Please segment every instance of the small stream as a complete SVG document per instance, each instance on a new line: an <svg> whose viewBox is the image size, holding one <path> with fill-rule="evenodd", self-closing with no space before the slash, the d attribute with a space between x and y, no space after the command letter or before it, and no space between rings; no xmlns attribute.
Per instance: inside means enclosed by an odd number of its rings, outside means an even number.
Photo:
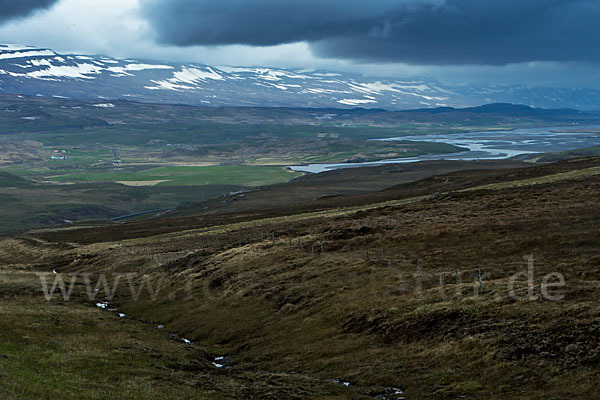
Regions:
<svg viewBox="0 0 600 400"><path fill-rule="evenodd" d="M382 390L383 391L372 398L383 400L405 400L404 394L403 390L395 387L387 387ZM230 368L233 361L232 357L220 356L216 356L211 363L216 369ZM118 308L112 306L107 302L96 302L95 306L108 312L115 313L121 318L125 318L126 314L119 312ZM169 336L182 341L186 345L192 345L191 341L185 338L181 338L177 333L169 332ZM347 388L352 387L350 382L337 379L329 379L330 382L343 385ZM158 329L165 329L165 324L159 324L155 326Z"/></svg>

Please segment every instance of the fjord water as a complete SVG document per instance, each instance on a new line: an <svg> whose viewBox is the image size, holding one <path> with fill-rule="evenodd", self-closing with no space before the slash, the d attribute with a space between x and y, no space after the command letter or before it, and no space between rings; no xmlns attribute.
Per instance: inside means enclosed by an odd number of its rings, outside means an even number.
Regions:
<svg viewBox="0 0 600 400"><path fill-rule="evenodd" d="M418 135L372 140L393 141L400 140L407 141L422 141L451 144L470 149L463 152L430 155L382 160L373 162L353 163L316 164L288 167L295 171L315 173L344 168L350 168L398 163L410 163L429 160L469 160L504 159L529 154L555 152L587 148L594 146L600 146L600 126L581 127L574 125L569 127L564 126L507 130L501 131L490 131L434 135ZM566 132L569 130L576 130L579 132Z"/></svg>

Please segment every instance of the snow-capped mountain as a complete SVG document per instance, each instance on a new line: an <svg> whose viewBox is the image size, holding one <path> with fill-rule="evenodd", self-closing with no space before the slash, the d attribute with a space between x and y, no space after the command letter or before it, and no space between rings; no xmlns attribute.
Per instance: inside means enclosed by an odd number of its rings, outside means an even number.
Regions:
<svg viewBox="0 0 600 400"><path fill-rule="evenodd" d="M191 63L155 62L97 56L59 54L49 49L12 45L0 45L0 93L49 96L85 99L125 99L145 102L219 106L261 106L284 107L381 108L391 110L447 106L460 107L478 105L484 103L514 103L550 108L600 109L600 91L592 89L569 89L535 88L520 86L475 85L461 86L446 85L429 79L409 79L405 80L376 78L337 72L307 70L297 71L275 68L251 67L217 67Z"/></svg>

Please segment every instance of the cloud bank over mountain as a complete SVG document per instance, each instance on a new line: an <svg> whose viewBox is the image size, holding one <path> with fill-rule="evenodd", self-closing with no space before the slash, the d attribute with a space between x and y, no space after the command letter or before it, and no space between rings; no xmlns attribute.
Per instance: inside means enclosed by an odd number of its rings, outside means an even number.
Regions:
<svg viewBox="0 0 600 400"><path fill-rule="evenodd" d="M58 2L58 0L0 0L0 24L13 19L23 17L30 15L36 11L48 8Z"/></svg>
<svg viewBox="0 0 600 400"><path fill-rule="evenodd" d="M269 0L170 0L141 0L142 15L151 23L159 42L178 46L241 44L255 46L269 46L298 42L308 42L315 54L322 57L339 58L368 62L398 62L421 65L503 65L536 61L563 62L600 62L600 37L598 25L600 18L600 2L588 0L511 0L493 1L471 0L372 0L367 2L360 0L330 0L326 2L315 0L291 1Z"/></svg>

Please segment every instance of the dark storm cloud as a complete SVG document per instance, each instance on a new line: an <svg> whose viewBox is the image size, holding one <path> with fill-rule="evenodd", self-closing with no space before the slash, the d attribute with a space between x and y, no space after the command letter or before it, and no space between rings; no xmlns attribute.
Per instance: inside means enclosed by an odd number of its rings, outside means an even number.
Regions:
<svg viewBox="0 0 600 400"><path fill-rule="evenodd" d="M262 46L273 45L302 41L312 41L347 34L360 34L373 28L373 22L392 12L412 9L415 5L443 3L443 0L381 0L371 1L369 5L363 0L189 0L142 0L142 9L158 31L159 38L165 42L178 45L205 45L242 44Z"/></svg>
<svg viewBox="0 0 600 400"><path fill-rule="evenodd" d="M60 0L0 0L0 24L12 19L27 16L37 10L47 8L58 2Z"/></svg>
<svg viewBox="0 0 600 400"><path fill-rule="evenodd" d="M447 65L498 65L534 61L557 61L600 62L600 3L596 0L343 0L304 0L300 1L264 0L142 0L143 13L151 23L160 42L179 46L240 44L264 46L304 41L309 42L314 53L320 56L374 62L403 62L412 64Z"/></svg>

